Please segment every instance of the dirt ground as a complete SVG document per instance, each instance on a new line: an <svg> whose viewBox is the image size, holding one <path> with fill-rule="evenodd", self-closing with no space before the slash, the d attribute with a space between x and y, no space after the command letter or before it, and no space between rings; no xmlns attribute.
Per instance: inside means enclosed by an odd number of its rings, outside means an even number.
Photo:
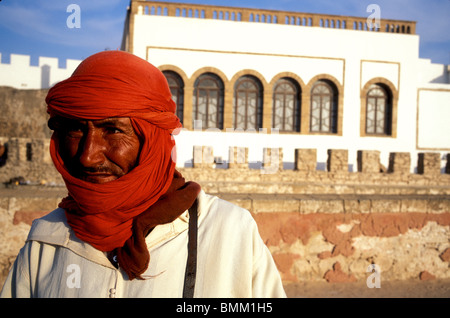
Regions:
<svg viewBox="0 0 450 318"><path fill-rule="evenodd" d="M365 281L350 283L305 282L285 285L285 289L286 293L289 298L450 298L450 279L440 280L425 281L416 280L398 281L381 281L380 288L368 288Z"/></svg>

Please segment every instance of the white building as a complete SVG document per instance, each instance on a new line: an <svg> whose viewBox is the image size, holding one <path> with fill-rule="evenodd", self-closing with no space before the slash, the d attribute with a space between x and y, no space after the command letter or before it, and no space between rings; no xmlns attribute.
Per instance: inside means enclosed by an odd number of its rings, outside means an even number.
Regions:
<svg viewBox="0 0 450 318"><path fill-rule="evenodd" d="M378 30L368 28L367 17L361 18L239 8L143 1L132 1L129 7L122 48L147 60L164 71L172 87L185 130L177 136L178 154L178 165L188 166L192 159L192 146L197 145L213 146L214 155L227 161L230 146L249 147L249 162L261 162L263 148L283 148L284 168L293 168L295 148L317 148L318 169L324 169L328 149L348 149L349 171L356 171L357 150L380 150L381 163L387 167L390 152L409 152L411 156L411 171L416 169L418 152L441 152L443 167L446 162L446 154L450 149L450 90L448 66L435 64L428 60L419 58L419 36L415 34L415 22L405 21L381 20ZM271 127L278 128L279 132L271 131Z"/></svg>
<svg viewBox="0 0 450 318"><path fill-rule="evenodd" d="M301 13L133 0L130 4L124 29L122 49L146 59L165 73L178 106L177 112L185 128L176 138L178 153L177 166L192 166L193 145L213 146L214 157L220 157L225 163L216 167L227 167L229 147L247 147L250 167L259 168L263 155L263 148L282 148L285 169L293 169L295 148L317 148L318 169L324 170L328 149L348 149L349 171L357 171L357 150L379 150L381 162L387 168L389 155L393 152L409 152L411 156L411 172L416 170L418 152L437 152L441 154L443 169L447 160L446 155L450 150L450 94L449 69L447 65L432 64L430 60L419 58L419 36L415 34L415 22L407 21L381 20L378 29L369 29L366 18ZM57 59L42 58L37 66L30 66L28 57L12 55L10 64L0 64L0 84L22 88L45 88L69 76L80 61L68 61L66 69L57 68Z"/></svg>

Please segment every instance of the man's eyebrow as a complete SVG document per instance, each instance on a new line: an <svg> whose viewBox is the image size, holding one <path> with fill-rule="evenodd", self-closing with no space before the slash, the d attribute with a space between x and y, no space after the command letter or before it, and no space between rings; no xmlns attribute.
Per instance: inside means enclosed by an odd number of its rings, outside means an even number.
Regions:
<svg viewBox="0 0 450 318"><path fill-rule="evenodd" d="M53 130L66 129L70 127L72 127L76 125L82 125L82 124L79 120L57 116L53 117L48 120L48 127Z"/></svg>
<svg viewBox="0 0 450 318"><path fill-rule="evenodd" d="M108 118L101 120L96 123L96 125L113 125L126 126L126 123L125 123L121 121L117 118Z"/></svg>
<svg viewBox="0 0 450 318"><path fill-rule="evenodd" d="M126 122L121 121L120 118L107 118L105 119L100 121L95 124L95 126L100 127L115 127L125 129L132 129L131 125L130 125Z"/></svg>

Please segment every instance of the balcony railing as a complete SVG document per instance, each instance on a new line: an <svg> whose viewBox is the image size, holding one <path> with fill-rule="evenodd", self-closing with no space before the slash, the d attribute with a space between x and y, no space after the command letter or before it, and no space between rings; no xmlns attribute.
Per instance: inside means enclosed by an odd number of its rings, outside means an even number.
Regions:
<svg viewBox="0 0 450 318"><path fill-rule="evenodd" d="M131 14L146 15L153 15L179 17L205 19L214 19L243 22L269 23L315 27L356 30L366 31L385 32L408 34L415 34L416 25L415 21L394 20L380 19L379 26L370 26L367 22L367 17L357 17L333 15L305 13L257 9L204 5L162 2L156 1L135 1L133 0L131 4Z"/></svg>

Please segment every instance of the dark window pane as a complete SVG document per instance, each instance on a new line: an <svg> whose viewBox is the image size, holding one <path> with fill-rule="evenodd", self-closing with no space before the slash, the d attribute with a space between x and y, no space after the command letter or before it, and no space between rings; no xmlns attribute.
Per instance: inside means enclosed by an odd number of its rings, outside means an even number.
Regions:
<svg viewBox="0 0 450 318"><path fill-rule="evenodd" d="M310 131L316 132L337 133L337 96L336 91L332 85L333 84L321 80L315 83L311 91Z"/></svg>
<svg viewBox="0 0 450 318"><path fill-rule="evenodd" d="M235 105L233 114L234 120L234 127L241 129L258 129L262 127L262 87L258 80L252 76L243 76L236 82L235 89Z"/></svg>
<svg viewBox="0 0 450 318"><path fill-rule="evenodd" d="M366 134L391 135L391 102L390 93L382 85L378 84L373 84L369 89L366 100Z"/></svg>
<svg viewBox="0 0 450 318"><path fill-rule="evenodd" d="M193 106L193 120L202 120L202 128L216 128L223 129L223 104L224 86L219 77L211 73L204 73L196 81L194 85Z"/></svg>
<svg viewBox="0 0 450 318"><path fill-rule="evenodd" d="M300 90L297 84L292 80L287 78L283 78L278 80L274 87L273 108L273 118L272 123L273 127L278 129L281 131L300 131Z"/></svg>

